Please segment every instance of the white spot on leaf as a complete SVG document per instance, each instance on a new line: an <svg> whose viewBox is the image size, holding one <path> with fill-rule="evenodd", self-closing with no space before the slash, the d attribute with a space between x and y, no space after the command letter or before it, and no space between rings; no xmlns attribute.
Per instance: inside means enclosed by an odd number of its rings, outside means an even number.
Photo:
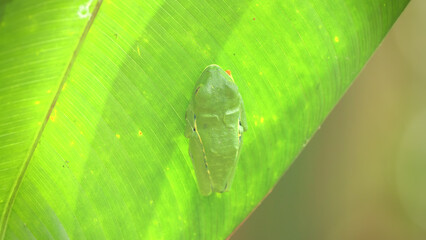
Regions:
<svg viewBox="0 0 426 240"><path fill-rule="evenodd" d="M80 18L89 18L91 16L91 12L90 14L89 8L93 0L89 0L85 5L81 5L80 4L79 9L77 13Z"/></svg>

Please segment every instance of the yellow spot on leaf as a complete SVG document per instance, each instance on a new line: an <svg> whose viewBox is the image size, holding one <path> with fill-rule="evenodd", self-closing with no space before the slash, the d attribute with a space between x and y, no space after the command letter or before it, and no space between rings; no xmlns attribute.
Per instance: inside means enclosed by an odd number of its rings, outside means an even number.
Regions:
<svg viewBox="0 0 426 240"><path fill-rule="evenodd" d="M141 136L143 135L142 131L140 130L139 129L138 135Z"/></svg>
<svg viewBox="0 0 426 240"><path fill-rule="evenodd" d="M258 124L257 120L256 122L255 120L255 126L259 125Z"/></svg>
<svg viewBox="0 0 426 240"><path fill-rule="evenodd" d="M38 125L41 125L41 122L39 120Z"/></svg>
<svg viewBox="0 0 426 240"><path fill-rule="evenodd" d="M50 88L49 90L46 91L46 93L50 94L51 92Z"/></svg>
<svg viewBox="0 0 426 240"><path fill-rule="evenodd" d="M339 40L338 36L336 36L335 35L334 40L336 43L340 41Z"/></svg>
<svg viewBox="0 0 426 240"><path fill-rule="evenodd" d="M56 119L57 115L57 111L55 108L51 114L50 119L53 123Z"/></svg>
<svg viewBox="0 0 426 240"><path fill-rule="evenodd" d="M40 104L40 101L36 101L35 103L36 105Z"/></svg>
<svg viewBox="0 0 426 240"><path fill-rule="evenodd" d="M138 55L141 56L140 51L139 45L137 48Z"/></svg>
<svg viewBox="0 0 426 240"><path fill-rule="evenodd" d="M264 72L259 72L259 76L260 74L262 77L263 73Z"/></svg>
<svg viewBox="0 0 426 240"><path fill-rule="evenodd" d="M90 171L93 176L94 172L93 169L92 171L91 169Z"/></svg>
<svg viewBox="0 0 426 240"><path fill-rule="evenodd" d="M275 122L277 119L277 117L278 116L274 115L272 117Z"/></svg>
<svg viewBox="0 0 426 240"><path fill-rule="evenodd" d="M72 146L76 143L73 141L72 141L70 142L70 146Z"/></svg>
<svg viewBox="0 0 426 240"><path fill-rule="evenodd" d="M120 135L118 133L114 136L116 136L116 138L120 139Z"/></svg>
<svg viewBox="0 0 426 240"><path fill-rule="evenodd" d="M261 124L262 123L264 122L264 118L262 116L260 119Z"/></svg>
<svg viewBox="0 0 426 240"><path fill-rule="evenodd" d="M150 200L149 204L150 202L150 205L153 205L154 201L152 200Z"/></svg>
<svg viewBox="0 0 426 240"><path fill-rule="evenodd" d="M63 91L66 87L68 85L66 84L68 83L65 83L62 88Z"/></svg>

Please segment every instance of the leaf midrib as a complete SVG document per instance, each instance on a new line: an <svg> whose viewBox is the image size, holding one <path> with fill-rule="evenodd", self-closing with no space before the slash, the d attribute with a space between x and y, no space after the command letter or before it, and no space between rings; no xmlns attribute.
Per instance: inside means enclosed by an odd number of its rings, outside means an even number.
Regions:
<svg viewBox="0 0 426 240"><path fill-rule="evenodd" d="M9 196L6 201L5 208L1 216L0 221L0 239L4 239L10 214L19 189L25 175L27 169L37 146L46 126L52 112L60 95L73 66L74 63L79 53L89 31L96 17L102 3L102 0L98 0L95 6L90 18L85 27L66 69L65 73L63 74L62 78L55 95L39 130L27 155L27 157L22 165L17 178L13 186Z"/></svg>

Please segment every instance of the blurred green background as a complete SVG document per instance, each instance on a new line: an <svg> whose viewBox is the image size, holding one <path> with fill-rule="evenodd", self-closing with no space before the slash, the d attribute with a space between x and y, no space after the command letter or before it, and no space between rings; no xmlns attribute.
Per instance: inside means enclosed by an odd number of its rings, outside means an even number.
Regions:
<svg viewBox="0 0 426 240"><path fill-rule="evenodd" d="M266 239L310 239L314 240L388 239L426 239L426 23L426 0L413 0L407 7L347 93L333 111L307 146L279 182L273 191L243 225L236 231L231 239L235 240Z"/></svg>

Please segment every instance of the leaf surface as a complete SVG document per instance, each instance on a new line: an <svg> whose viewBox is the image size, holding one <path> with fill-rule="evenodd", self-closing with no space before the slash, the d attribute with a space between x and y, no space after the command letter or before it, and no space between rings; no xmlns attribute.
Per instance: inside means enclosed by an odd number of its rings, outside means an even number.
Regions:
<svg viewBox="0 0 426 240"><path fill-rule="evenodd" d="M103 239L224 239L231 233L267 194L300 152L348 88L409 1L312 0L308 1L111 1L42 1L16 0L0 2L0 182L1 235L8 239ZM195 83L204 68L213 63L231 71L244 100L249 128L244 135L244 143L234 181L230 192L203 197L198 192L191 161L188 155L188 141L184 136L185 112Z"/></svg>

